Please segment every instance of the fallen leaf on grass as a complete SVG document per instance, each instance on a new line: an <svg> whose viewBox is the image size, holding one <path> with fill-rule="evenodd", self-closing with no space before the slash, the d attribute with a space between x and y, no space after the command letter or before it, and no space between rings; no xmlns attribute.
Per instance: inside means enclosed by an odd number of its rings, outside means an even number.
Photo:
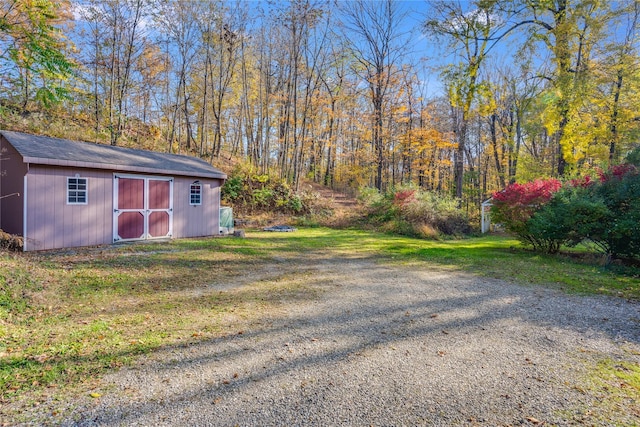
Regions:
<svg viewBox="0 0 640 427"><path fill-rule="evenodd" d="M33 357L34 360L42 364L42 363L46 362L49 358L50 357L46 354L42 354Z"/></svg>
<svg viewBox="0 0 640 427"><path fill-rule="evenodd" d="M92 392L94 393L90 393L89 396L95 399L96 398L98 398L102 396L100 393Z"/></svg>

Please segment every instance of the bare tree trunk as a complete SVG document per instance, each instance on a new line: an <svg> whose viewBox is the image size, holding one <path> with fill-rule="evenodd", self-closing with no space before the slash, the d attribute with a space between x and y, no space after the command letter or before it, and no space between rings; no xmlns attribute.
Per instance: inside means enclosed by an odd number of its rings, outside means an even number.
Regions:
<svg viewBox="0 0 640 427"><path fill-rule="evenodd" d="M490 127L491 143L492 149L496 170L501 188L505 188L506 186L503 166L498 152L498 142L496 125L497 119L497 114L493 113L490 118Z"/></svg>

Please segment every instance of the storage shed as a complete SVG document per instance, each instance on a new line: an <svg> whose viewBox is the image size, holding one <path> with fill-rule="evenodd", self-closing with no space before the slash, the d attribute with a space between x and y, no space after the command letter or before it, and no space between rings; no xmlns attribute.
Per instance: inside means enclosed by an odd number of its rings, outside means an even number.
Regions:
<svg viewBox="0 0 640 427"><path fill-rule="evenodd" d="M107 244L124 241L205 236L220 234L220 188L226 178L225 174L203 160L189 156L169 154L54 138L7 131L0 131L0 228L8 233L23 236L25 251Z"/></svg>

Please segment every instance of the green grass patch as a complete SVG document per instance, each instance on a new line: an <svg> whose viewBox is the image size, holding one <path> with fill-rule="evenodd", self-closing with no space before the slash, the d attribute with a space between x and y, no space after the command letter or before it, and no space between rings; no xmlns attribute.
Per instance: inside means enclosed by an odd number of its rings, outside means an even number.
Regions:
<svg viewBox="0 0 640 427"><path fill-rule="evenodd" d="M359 230L335 230L323 228L304 228L294 233L247 232L247 239L229 238L184 239L168 242L125 245L116 247L79 249L72 252L50 252L30 254L0 254L0 403L45 401L53 394L69 395L78 387L90 387L93 380L108 370L130 363L139 355L167 346L180 346L190 342L236 333L259 324L261 320L277 312L282 304L316 299L319 287L314 287L309 266L295 261L303 254L313 253L311 259L370 258L385 262L434 266L534 285L556 286L569 292L604 294L640 300L640 280L636 270L625 268L605 269L588 257L539 255L522 248L516 240L500 236L444 241L431 241Z"/></svg>
<svg viewBox="0 0 640 427"><path fill-rule="evenodd" d="M589 368L589 372L587 376L577 388L581 392L594 396L594 401L589 407L570 415L582 425L592 425L633 426L637 425L640 418L640 375L640 364L629 360L615 360L608 358L598 362Z"/></svg>
<svg viewBox="0 0 640 427"><path fill-rule="evenodd" d="M587 294L603 294L617 296L635 300L640 299L640 272L635 268L617 266L609 269L601 265L590 253L580 257L565 255L552 255L536 253L522 247L518 241L500 236L488 236L464 240L412 244L390 249L395 253L407 258L419 259L461 269L480 275L528 284L553 286L572 293Z"/></svg>
<svg viewBox="0 0 640 427"><path fill-rule="evenodd" d="M56 252L22 255L0 254L1 287L0 350L0 403L45 403L54 394L68 395L79 392L77 388L90 387L94 380L108 370L131 363L137 356L165 346L179 346L195 341L211 338L249 328L269 311L290 300L315 298L315 291L307 286L304 272L294 271L290 273L265 271L268 247L245 240L202 239L111 248L105 250L81 249L70 255ZM215 290L217 285L224 285L222 290ZM1 410L0 415L12 416Z"/></svg>
<svg viewBox="0 0 640 427"><path fill-rule="evenodd" d="M509 237L493 235L466 239L438 241L413 238L359 230L333 230L321 228L302 229L296 233L250 233L250 238L237 242L232 241L232 245L254 245L256 252L264 256L285 256L304 251L315 251L332 256L373 256L406 263L416 262L432 264L447 268L470 272L475 274L527 284L552 286L572 293L587 294L604 294L636 300L640 300L640 269L621 266L604 267L595 254L583 250L554 255L536 253L522 246L518 240Z"/></svg>

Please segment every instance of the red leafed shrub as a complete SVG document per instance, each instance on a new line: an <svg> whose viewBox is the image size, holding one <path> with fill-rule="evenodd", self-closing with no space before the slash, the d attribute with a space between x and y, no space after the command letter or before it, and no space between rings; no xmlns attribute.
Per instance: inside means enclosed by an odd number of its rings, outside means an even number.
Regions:
<svg viewBox="0 0 640 427"><path fill-rule="evenodd" d="M585 188L586 188L592 185L596 182L588 175L585 176L581 178L573 179L570 182L571 187L578 188L578 187Z"/></svg>
<svg viewBox="0 0 640 427"><path fill-rule="evenodd" d="M600 183L605 183L612 179L620 180L627 175L634 175L639 173L638 169L634 164L625 163L611 166L608 171L604 171L601 169L597 169L598 179ZM585 188L589 187L596 183L597 181L593 179L588 175L580 178L569 180L569 186L576 188L580 187Z"/></svg>
<svg viewBox="0 0 640 427"><path fill-rule="evenodd" d="M531 245L536 249L552 253L558 251L563 244L574 245L584 241L591 241L610 259L614 257L640 257L640 170L632 164L613 165L606 171L597 171L599 179L593 179L589 176L569 181L562 189L558 180L536 181L524 184L512 184L503 191L493 195L492 219L496 222L502 223L507 231L514 233L520 240Z"/></svg>
<svg viewBox="0 0 640 427"><path fill-rule="evenodd" d="M503 191L497 192L493 195L494 206L499 208L498 214L505 217L504 220L519 221L526 221L536 209L549 200L553 194L559 190L562 186L561 182L556 179L549 179L545 180L538 180L523 184L513 183L506 187Z"/></svg>
<svg viewBox="0 0 640 427"><path fill-rule="evenodd" d="M415 190L411 189L401 190L397 191L394 195L394 202L393 200L394 205L401 207L415 200Z"/></svg>
<svg viewBox="0 0 640 427"><path fill-rule="evenodd" d="M621 163L623 164L612 165L608 171L599 170L598 173L599 179L602 184L612 179L620 180L624 177L628 175L633 175L638 173L638 169L635 165L628 163Z"/></svg>
<svg viewBox="0 0 640 427"><path fill-rule="evenodd" d="M621 180L624 176L633 174L637 174L638 170L633 164L624 163L610 167L609 174L605 175L605 182L607 177L614 178Z"/></svg>
<svg viewBox="0 0 640 427"><path fill-rule="evenodd" d="M558 245L557 242L542 241L528 232L527 222L536 211L551 199L552 195L562 187L561 182L556 179L538 180L522 184L515 183L511 184L502 191L493 194L492 220L503 224L506 230L515 234L522 240L533 245L537 249L542 249L553 252Z"/></svg>

